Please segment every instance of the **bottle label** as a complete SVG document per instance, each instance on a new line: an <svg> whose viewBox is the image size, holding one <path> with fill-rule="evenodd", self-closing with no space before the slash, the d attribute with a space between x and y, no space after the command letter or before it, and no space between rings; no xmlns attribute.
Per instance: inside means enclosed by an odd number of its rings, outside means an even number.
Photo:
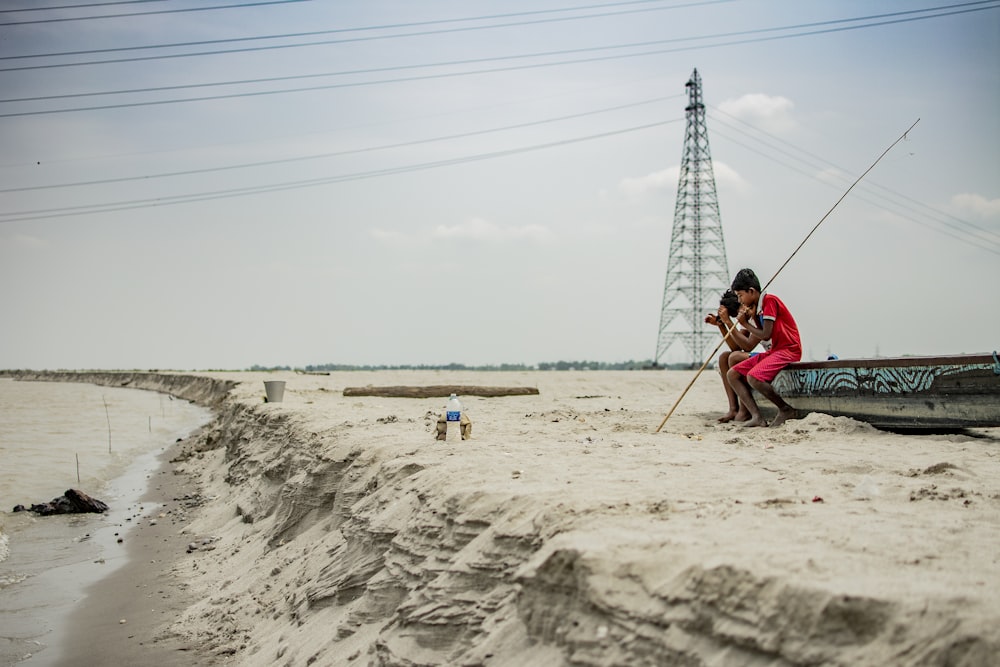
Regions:
<svg viewBox="0 0 1000 667"><path fill-rule="evenodd" d="M453 421L460 421L460 411L452 411L448 410L450 411L446 411L446 420L450 422Z"/></svg>

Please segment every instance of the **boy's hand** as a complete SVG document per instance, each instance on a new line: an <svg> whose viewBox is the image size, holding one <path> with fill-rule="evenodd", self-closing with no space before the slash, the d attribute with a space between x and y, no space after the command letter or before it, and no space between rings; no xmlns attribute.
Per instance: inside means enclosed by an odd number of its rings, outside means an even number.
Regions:
<svg viewBox="0 0 1000 667"><path fill-rule="evenodd" d="M746 325L749 319L753 314L753 309L745 305L741 307L738 316L738 320L741 324Z"/></svg>

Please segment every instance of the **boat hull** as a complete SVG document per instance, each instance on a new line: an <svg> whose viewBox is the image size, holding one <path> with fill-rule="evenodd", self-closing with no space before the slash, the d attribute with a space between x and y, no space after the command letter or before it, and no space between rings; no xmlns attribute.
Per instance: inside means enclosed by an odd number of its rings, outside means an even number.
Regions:
<svg viewBox="0 0 1000 667"><path fill-rule="evenodd" d="M773 383L777 392L791 404L801 416L811 411L857 419L882 428L939 429L1000 426L1000 363L993 354L938 357L910 357L887 359L834 360L822 362L803 362L792 364L781 372Z"/></svg>

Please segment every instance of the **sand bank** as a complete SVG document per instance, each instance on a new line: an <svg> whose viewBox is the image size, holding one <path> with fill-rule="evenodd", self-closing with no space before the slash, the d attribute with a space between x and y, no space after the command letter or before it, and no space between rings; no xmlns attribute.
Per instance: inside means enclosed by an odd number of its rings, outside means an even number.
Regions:
<svg viewBox="0 0 1000 667"><path fill-rule="evenodd" d="M417 373L202 374L216 390L232 387L205 435L180 444L159 480L189 480L187 505L160 528L126 570L94 595L91 604L127 589L159 591L160 611L121 625L118 610L88 615L85 635L102 638L106 665L115 647L134 650L139 629L147 656L172 655L178 664L247 665L887 665L993 665L1000 645L1000 428L921 436L884 433L848 419L813 415L771 431L714 423L725 402L714 375L700 379L660 434L652 432L692 376L686 372ZM442 400L342 396L346 386L448 384L538 386L541 395L466 399L475 438L458 444L434 441L433 429ZM283 403L263 403L264 379L287 379Z"/></svg>

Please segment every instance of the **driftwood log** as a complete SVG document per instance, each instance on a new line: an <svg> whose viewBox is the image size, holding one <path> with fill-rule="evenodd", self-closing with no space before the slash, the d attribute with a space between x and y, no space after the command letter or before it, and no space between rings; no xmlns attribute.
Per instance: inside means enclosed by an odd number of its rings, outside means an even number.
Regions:
<svg viewBox="0 0 1000 667"><path fill-rule="evenodd" d="M72 489L68 489L63 496L58 497L47 503L34 504L29 507L22 505L15 506L12 511L29 511L44 516L59 514L88 513L105 513L109 508L104 502L90 496L82 491Z"/></svg>
<svg viewBox="0 0 1000 667"><path fill-rule="evenodd" d="M370 396L385 397L420 398L447 397L454 393L459 396L473 396L490 397L539 395L539 389L532 387L507 387L464 385L403 386L369 386L362 387L346 387L342 394L349 397Z"/></svg>

